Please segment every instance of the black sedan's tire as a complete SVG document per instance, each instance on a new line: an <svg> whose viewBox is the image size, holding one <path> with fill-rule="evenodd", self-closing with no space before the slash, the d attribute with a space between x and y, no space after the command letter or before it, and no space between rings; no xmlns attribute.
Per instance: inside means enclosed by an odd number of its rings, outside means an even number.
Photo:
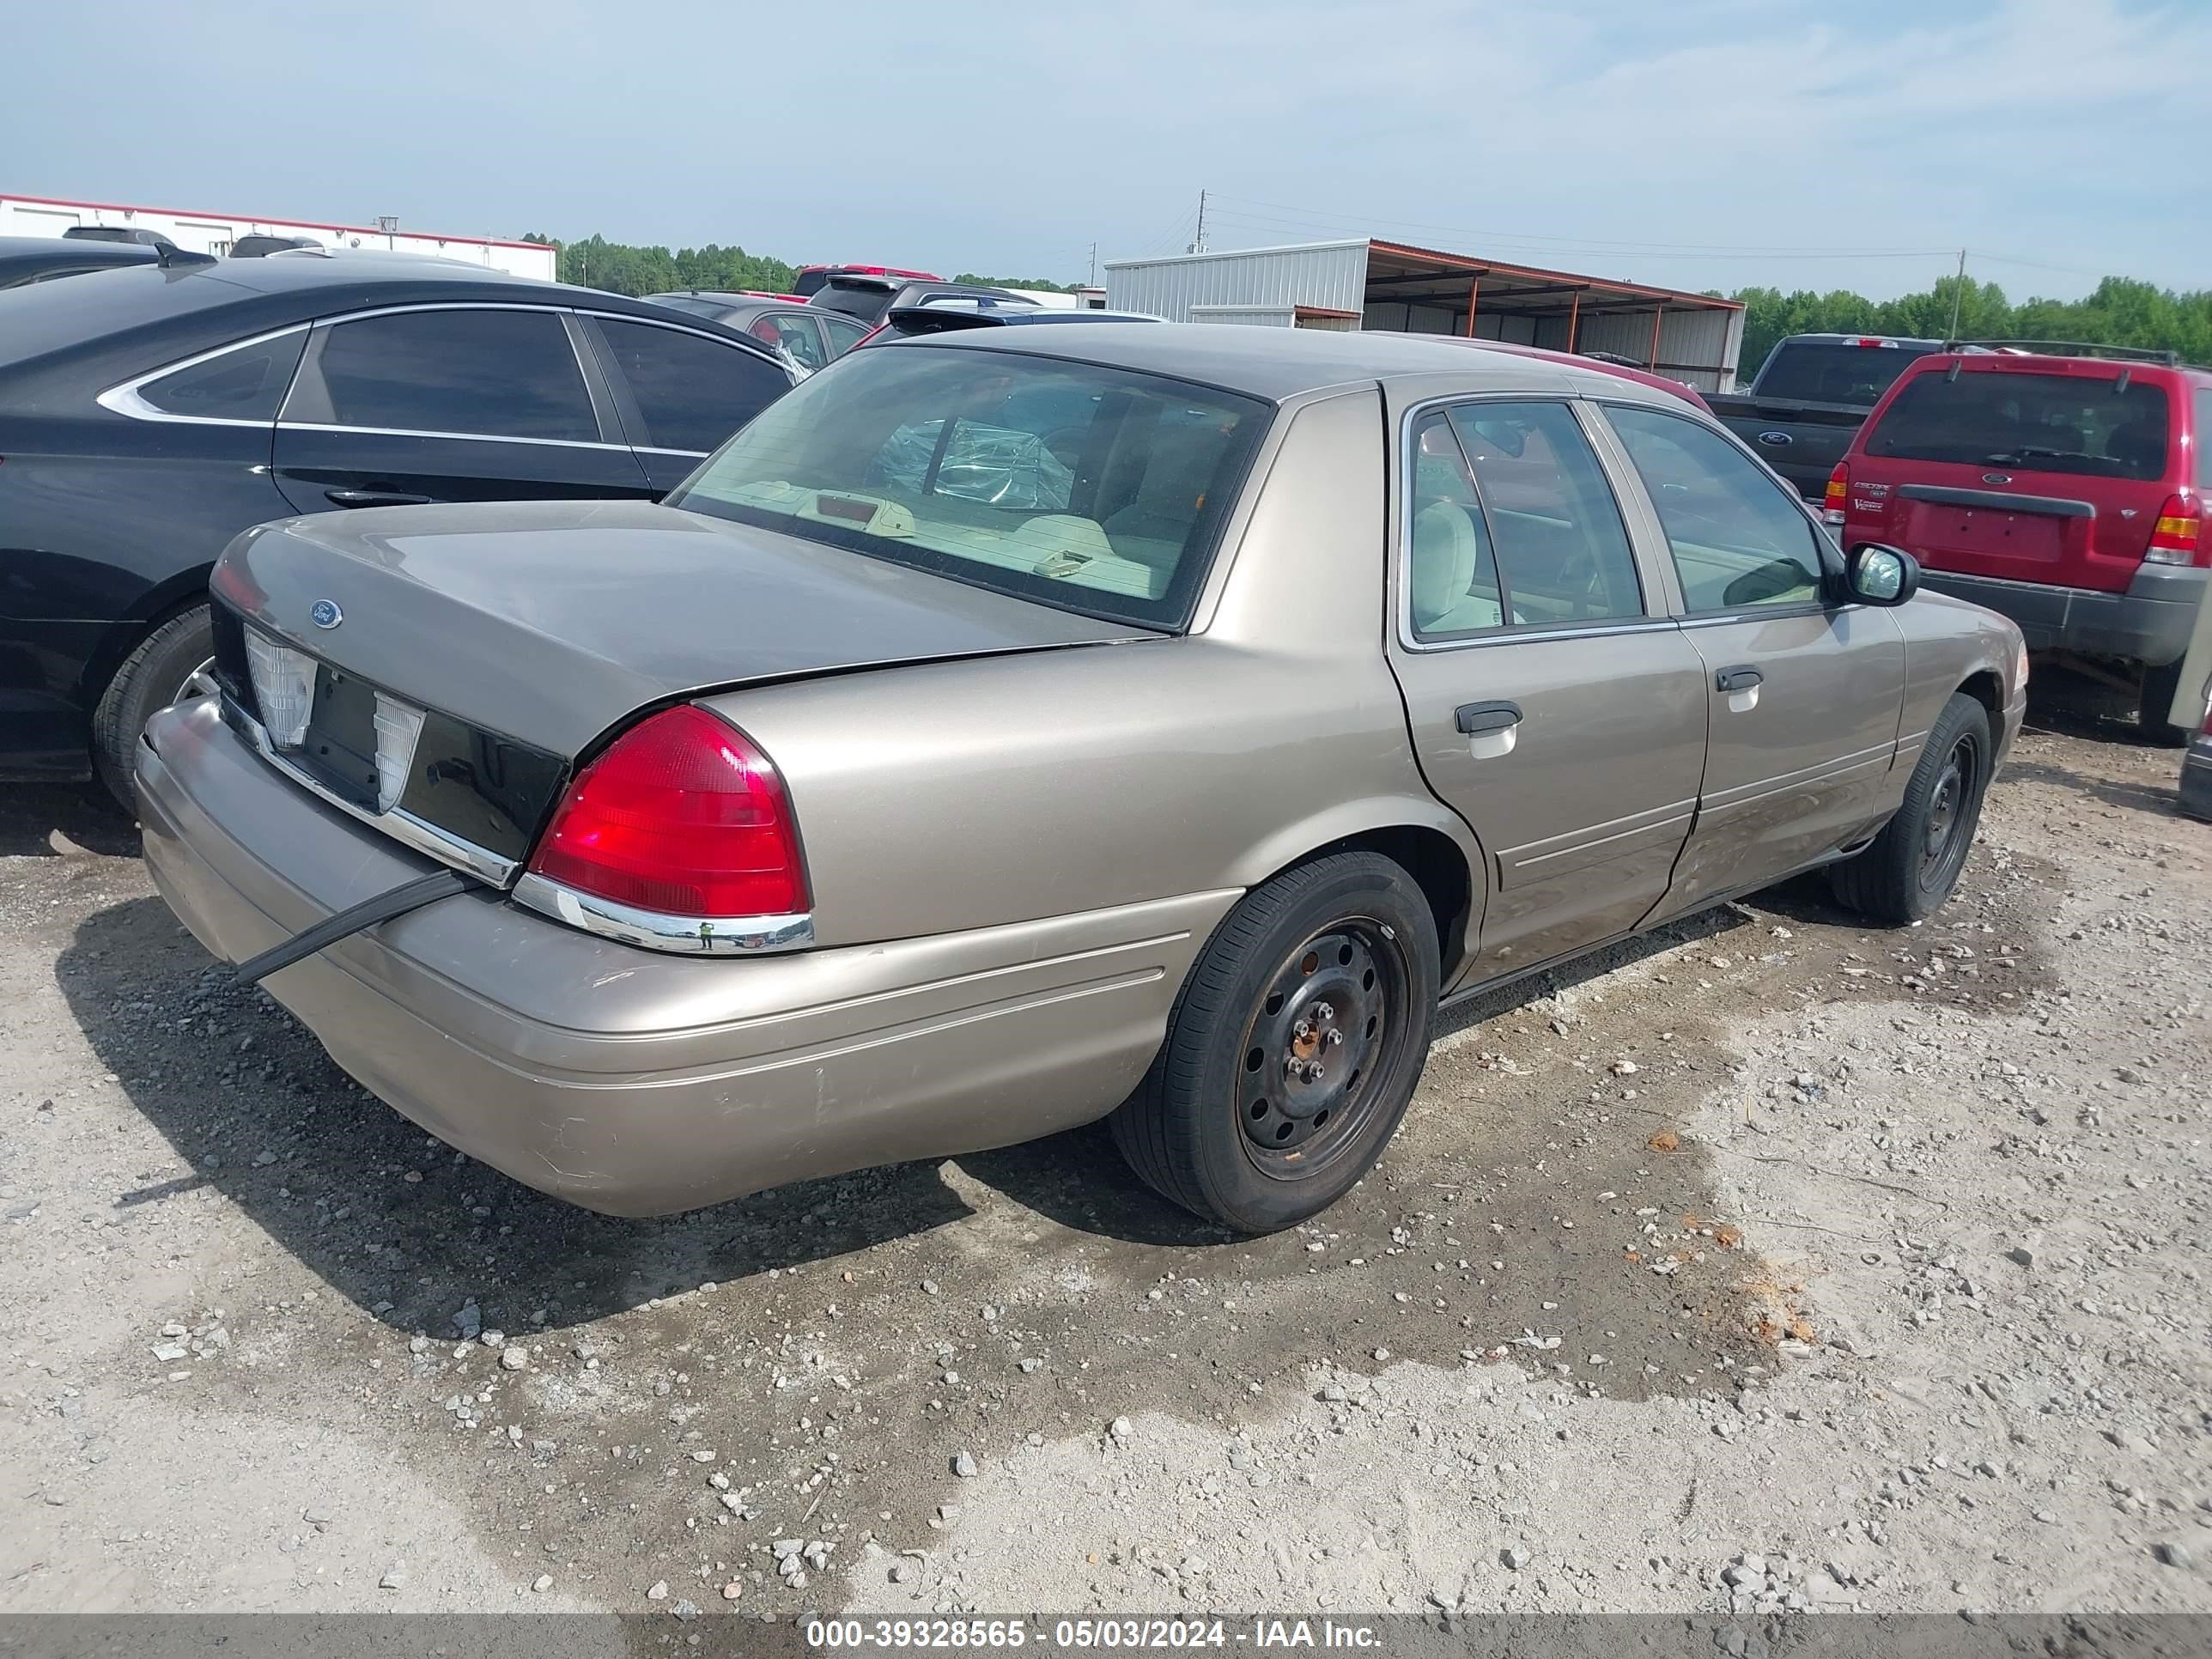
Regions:
<svg viewBox="0 0 2212 1659"><path fill-rule="evenodd" d="M1966 694L1953 695L1931 729L1898 811L1869 848L1831 870L1831 884L1840 902L1878 921L1899 926L1922 920L1939 908L1949 897L1971 847L1993 764L1994 752L1987 711Z"/></svg>
<svg viewBox="0 0 2212 1659"><path fill-rule="evenodd" d="M155 627L124 662L97 704L93 722L94 758L101 781L125 809L136 811L137 799L132 779L136 744L150 715L185 696L212 688L208 677L213 647L210 611L204 604L185 610Z"/></svg>
<svg viewBox="0 0 2212 1659"><path fill-rule="evenodd" d="M1424 893L1402 866L1374 853L1333 854L1288 872L1249 893L1222 923L1192 969L1170 1014L1166 1041L1139 1091L1109 1121L1115 1141L1139 1176L1162 1195L1200 1216L1254 1235L1285 1229L1329 1206L1373 1167L1403 1115L1425 1065L1438 989L1439 961L1434 921Z"/></svg>

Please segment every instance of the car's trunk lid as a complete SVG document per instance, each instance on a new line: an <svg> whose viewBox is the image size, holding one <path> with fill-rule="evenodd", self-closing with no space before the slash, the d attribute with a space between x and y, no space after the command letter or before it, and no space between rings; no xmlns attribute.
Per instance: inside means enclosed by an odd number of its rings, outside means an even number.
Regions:
<svg viewBox="0 0 2212 1659"><path fill-rule="evenodd" d="M258 718L244 640L250 629L314 658L313 696L305 738L277 757L288 770L349 811L390 820L392 809L507 862L521 859L576 757L635 710L696 693L770 679L1142 637L1142 632L767 531L646 503L550 502L374 509L284 521L240 538L216 568L218 659L235 702ZM379 799L379 720L400 730L384 738L386 775Z"/></svg>

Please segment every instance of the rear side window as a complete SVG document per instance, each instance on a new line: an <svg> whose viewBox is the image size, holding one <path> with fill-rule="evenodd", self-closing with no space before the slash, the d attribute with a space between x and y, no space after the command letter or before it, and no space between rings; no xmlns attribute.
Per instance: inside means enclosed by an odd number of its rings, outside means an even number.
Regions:
<svg viewBox="0 0 2212 1659"><path fill-rule="evenodd" d="M2200 388L2194 393L2194 483L2199 489L2212 490L2212 389Z"/></svg>
<svg viewBox="0 0 2212 1659"><path fill-rule="evenodd" d="M1825 343L1800 344L1785 342L1778 345L1755 381L1759 396L1869 407L1878 401L1911 363L1926 353L1926 349Z"/></svg>
<svg viewBox="0 0 2212 1659"><path fill-rule="evenodd" d="M792 312L768 311L757 315L746 331L769 345L785 349L799 363L809 370L822 368L827 361L812 319Z"/></svg>
<svg viewBox="0 0 2212 1659"><path fill-rule="evenodd" d="M1614 405L1606 410L1657 511L1683 588L1686 608L1692 613L1815 603L1820 599L1823 568L1817 532L1795 498L1729 441L1695 421L1650 410Z"/></svg>
<svg viewBox="0 0 2212 1659"><path fill-rule="evenodd" d="M2094 376L1973 369L1971 363L1955 376L1931 371L1907 381L1864 441L1866 454L1882 458L2145 481L2160 478L2166 469L2170 432L2168 398L2164 386L2132 376L2124 388L2118 374Z"/></svg>
<svg viewBox="0 0 2212 1659"><path fill-rule="evenodd" d="M238 348L145 383L137 394L147 404L163 412L179 416L260 422L274 421L289 386L307 337L304 329Z"/></svg>
<svg viewBox="0 0 2212 1659"><path fill-rule="evenodd" d="M780 367L745 349L677 329L605 318L597 319L619 374L628 381L647 430L634 439L641 447L702 453L714 450L789 387L789 378Z"/></svg>
<svg viewBox="0 0 2212 1659"><path fill-rule="evenodd" d="M332 325L320 345L314 385L303 385L284 412L292 422L398 431L595 442L600 436L591 399L562 319L552 311L460 309L391 313Z"/></svg>
<svg viewBox="0 0 2212 1659"><path fill-rule="evenodd" d="M1616 501L1574 414L1564 403L1481 403L1457 406L1418 433L1412 501L1409 596L1417 639L1448 638L1493 627L1599 621L1642 616L1644 605L1632 554Z"/></svg>
<svg viewBox="0 0 2212 1659"><path fill-rule="evenodd" d="M826 313L820 320L827 336L831 357L837 356L850 349L866 337L870 331L866 327L834 313Z"/></svg>

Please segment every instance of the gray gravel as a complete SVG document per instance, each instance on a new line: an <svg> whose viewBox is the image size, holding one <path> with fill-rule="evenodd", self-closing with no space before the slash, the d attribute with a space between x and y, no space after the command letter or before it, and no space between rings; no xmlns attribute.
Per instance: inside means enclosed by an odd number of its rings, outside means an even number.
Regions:
<svg viewBox="0 0 2212 1659"><path fill-rule="evenodd" d="M1277 1239L1233 1241L1164 1208L1124 1176L1100 1134L811 1184L672 1221L610 1222L546 1201L443 1147L353 1086L264 994L236 992L154 900L125 835L58 791L15 791L0 813L0 1188L9 1251L0 1463L25 1499L0 1533L0 1609L564 1608L787 1615L818 1607L1502 1609L2212 1609L2212 1307L2203 1285L2212 832L2171 814L2172 754L2041 732L1999 787L1959 902L1921 929L1867 931L1799 883L1455 1017L1385 1164L1333 1212Z"/></svg>

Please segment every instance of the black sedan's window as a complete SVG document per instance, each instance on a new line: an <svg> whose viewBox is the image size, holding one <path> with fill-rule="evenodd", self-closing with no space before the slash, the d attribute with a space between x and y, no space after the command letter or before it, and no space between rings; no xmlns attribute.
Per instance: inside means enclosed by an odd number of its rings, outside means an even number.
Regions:
<svg viewBox="0 0 2212 1659"><path fill-rule="evenodd" d="M304 329L240 347L148 382L139 388L139 397L155 409L173 415L246 421L273 421L289 386L307 337Z"/></svg>
<svg viewBox="0 0 2212 1659"><path fill-rule="evenodd" d="M1272 412L1271 405L1228 392L1134 372L1006 352L906 344L856 351L804 382L735 436L671 499L671 504L769 527L1073 611L1175 629L1185 623L1218 533Z"/></svg>
<svg viewBox="0 0 2212 1659"><path fill-rule="evenodd" d="M484 308L394 313L335 324L319 348L318 387L295 398L285 412L288 421L392 430L593 442L601 436L589 394L561 316L551 311Z"/></svg>
<svg viewBox="0 0 2212 1659"><path fill-rule="evenodd" d="M602 317L597 323L611 352L616 369L628 382L647 430L632 440L642 447L705 453L723 441L789 387L784 369L749 350L680 330Z"/></svg>

